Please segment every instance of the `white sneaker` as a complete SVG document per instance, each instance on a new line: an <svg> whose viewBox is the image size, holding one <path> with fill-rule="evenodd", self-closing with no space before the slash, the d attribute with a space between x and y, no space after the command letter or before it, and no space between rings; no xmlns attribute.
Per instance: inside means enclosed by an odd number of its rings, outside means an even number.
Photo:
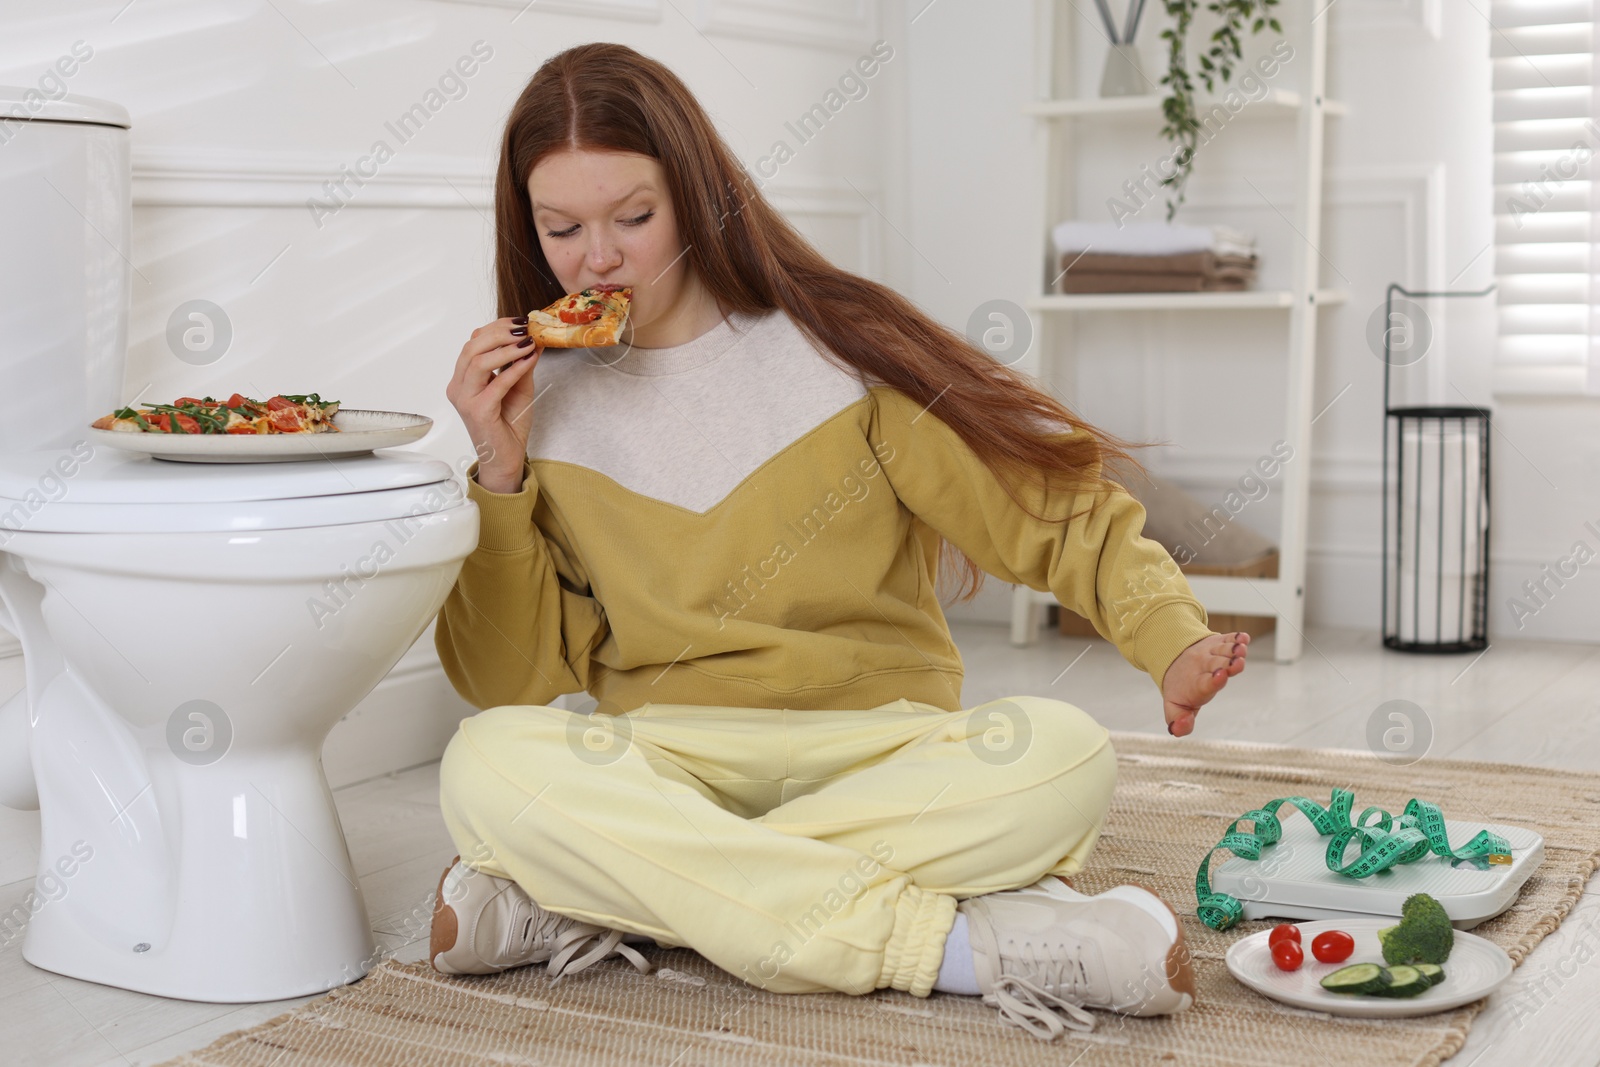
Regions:
<svg viewBox="0 0 1600 1067"><path fill-rule="evenodd" d="M622 943L624 933L541 909L515 881L491 876L467 866L458 857L444 870L437 890L430 937L429 960L435 969L445 974L487 974L538 962L548 962L548 973L554 978L582 969L597 961L617 954L626 958L642 973L648 973L652 966L635 950ZM581 957L576 954L593 941L593 949Z"/></svg>
<svg viewBox="0 0 1600 1067"><path fill-rule="evenodd" d="M1138 1016L1169 1014L1187 1009L1197 996L1193 968L1176 915L1156 894L1142 887L1125 884L1092 897L1074 891L1058 879L1048 876L1025 888L981 895L961 901L957 906L967 917L976 980L985 1002L999 1008L1003 1019L1050 1041L1067 1029L1092 1030L1097 1021L1085 1008Z"/></svg>

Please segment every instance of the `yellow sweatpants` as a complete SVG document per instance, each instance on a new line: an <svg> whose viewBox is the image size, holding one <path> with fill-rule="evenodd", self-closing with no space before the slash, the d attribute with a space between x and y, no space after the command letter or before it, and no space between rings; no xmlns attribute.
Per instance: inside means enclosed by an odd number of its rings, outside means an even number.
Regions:
<svg viewBox="0 0 1600 1067"><path fill-rule="evenodd" d="M903 699L868 710L829 711L648 704L622 715L589 715L549 706L499 706L464 719L442 758L441 803L445 822L465 862L492 875L513 879L547 910L692 950L753 985L778 993L833 991L861 994L888 987L927 997L933 987L958 899L1028 885L1047 873L1070 876L1081 870L1099 836L1114 786L1115 760L1106 730L1071 703L1016 695L957 712Z"/></svg>

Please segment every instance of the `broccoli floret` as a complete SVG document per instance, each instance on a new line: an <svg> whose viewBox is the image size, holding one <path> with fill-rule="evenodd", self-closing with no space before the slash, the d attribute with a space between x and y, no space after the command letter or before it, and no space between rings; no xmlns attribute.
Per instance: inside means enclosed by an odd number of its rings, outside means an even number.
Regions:
<svg viewBox="0 0 1600 1067"><path fill-rule="evenodd" d="M1402 906L1402 917L1398 925L1378 930L1383 957L1389 965L1424 963L1441 964L1446 961L1453 946L1453 927L1442 905L1428 894L1420 893L1407 897Z"/></svg>

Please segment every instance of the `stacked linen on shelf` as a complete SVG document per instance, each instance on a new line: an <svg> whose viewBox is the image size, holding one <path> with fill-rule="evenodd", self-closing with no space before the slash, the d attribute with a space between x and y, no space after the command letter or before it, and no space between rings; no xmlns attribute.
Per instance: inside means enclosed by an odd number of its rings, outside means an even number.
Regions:
<svg viewBox="0 0 1600 1067"><path fill-rule="evenodd" d="M1257 264L1254 236L1225 226L1189 226L1152 222L1126 223L1067 221L1054 228L1053 238L1061 263L1060 291L1066 293L1160 292L1245 290L1255 282Z"/></svg>

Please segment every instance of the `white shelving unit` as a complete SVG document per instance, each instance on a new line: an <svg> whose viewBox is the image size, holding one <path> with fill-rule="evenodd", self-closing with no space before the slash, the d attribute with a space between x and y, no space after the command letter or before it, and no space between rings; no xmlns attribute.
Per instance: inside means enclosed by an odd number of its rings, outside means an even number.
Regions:
<svg viewBox="0 0 1600 1067"><path fill-rule="evenodd" d="M1039 378L1046 383L1073 379L1072 315L1086 313L1186 311L1276 313L1286 317L1288 363L1285 437L1297 460L1281 470L1283 510L1278 579L1187 576L1187 581L1208 612L1276 616L1275 660L1295 662L1302 650L1312 408L1318 308L1343 303L1346 293L1317 287L1322 199L1324 119L1345 113L1343 106L1325 98L1327 19L1317 16L1318 0L1289 0L1280 17L1296 46L1309 54L1296 56L1293 68L1304 73L1297 90L1276 88L1240 109L1229 121L1295 122L1297 175L1293 225L1299 236L1294 247L1289 289L1197 293L1060 294L1051 291L1061 269L1049 237L1053 225L1078 213L1073 164L1081 127L1088 123L1148 121L1153 134L1163 125L1160 94L1106 98L1065 96L1061 87L1069 84L1075 39L1073 23L1083 15L1061 0L1035 0L1036 97L1023 111L1036 119L1036 155L1043 167L1038 234L1039 289L1025 301L1039 322ZM1013 599L1012 644L1030 645L1037 635L1040 607L1057 602L1052 594L1017 585ZM1193 29L1190 48L1200 47L1206 36ZM1207 101L1199 100L1198 113L1205 114Z"/></svg>

